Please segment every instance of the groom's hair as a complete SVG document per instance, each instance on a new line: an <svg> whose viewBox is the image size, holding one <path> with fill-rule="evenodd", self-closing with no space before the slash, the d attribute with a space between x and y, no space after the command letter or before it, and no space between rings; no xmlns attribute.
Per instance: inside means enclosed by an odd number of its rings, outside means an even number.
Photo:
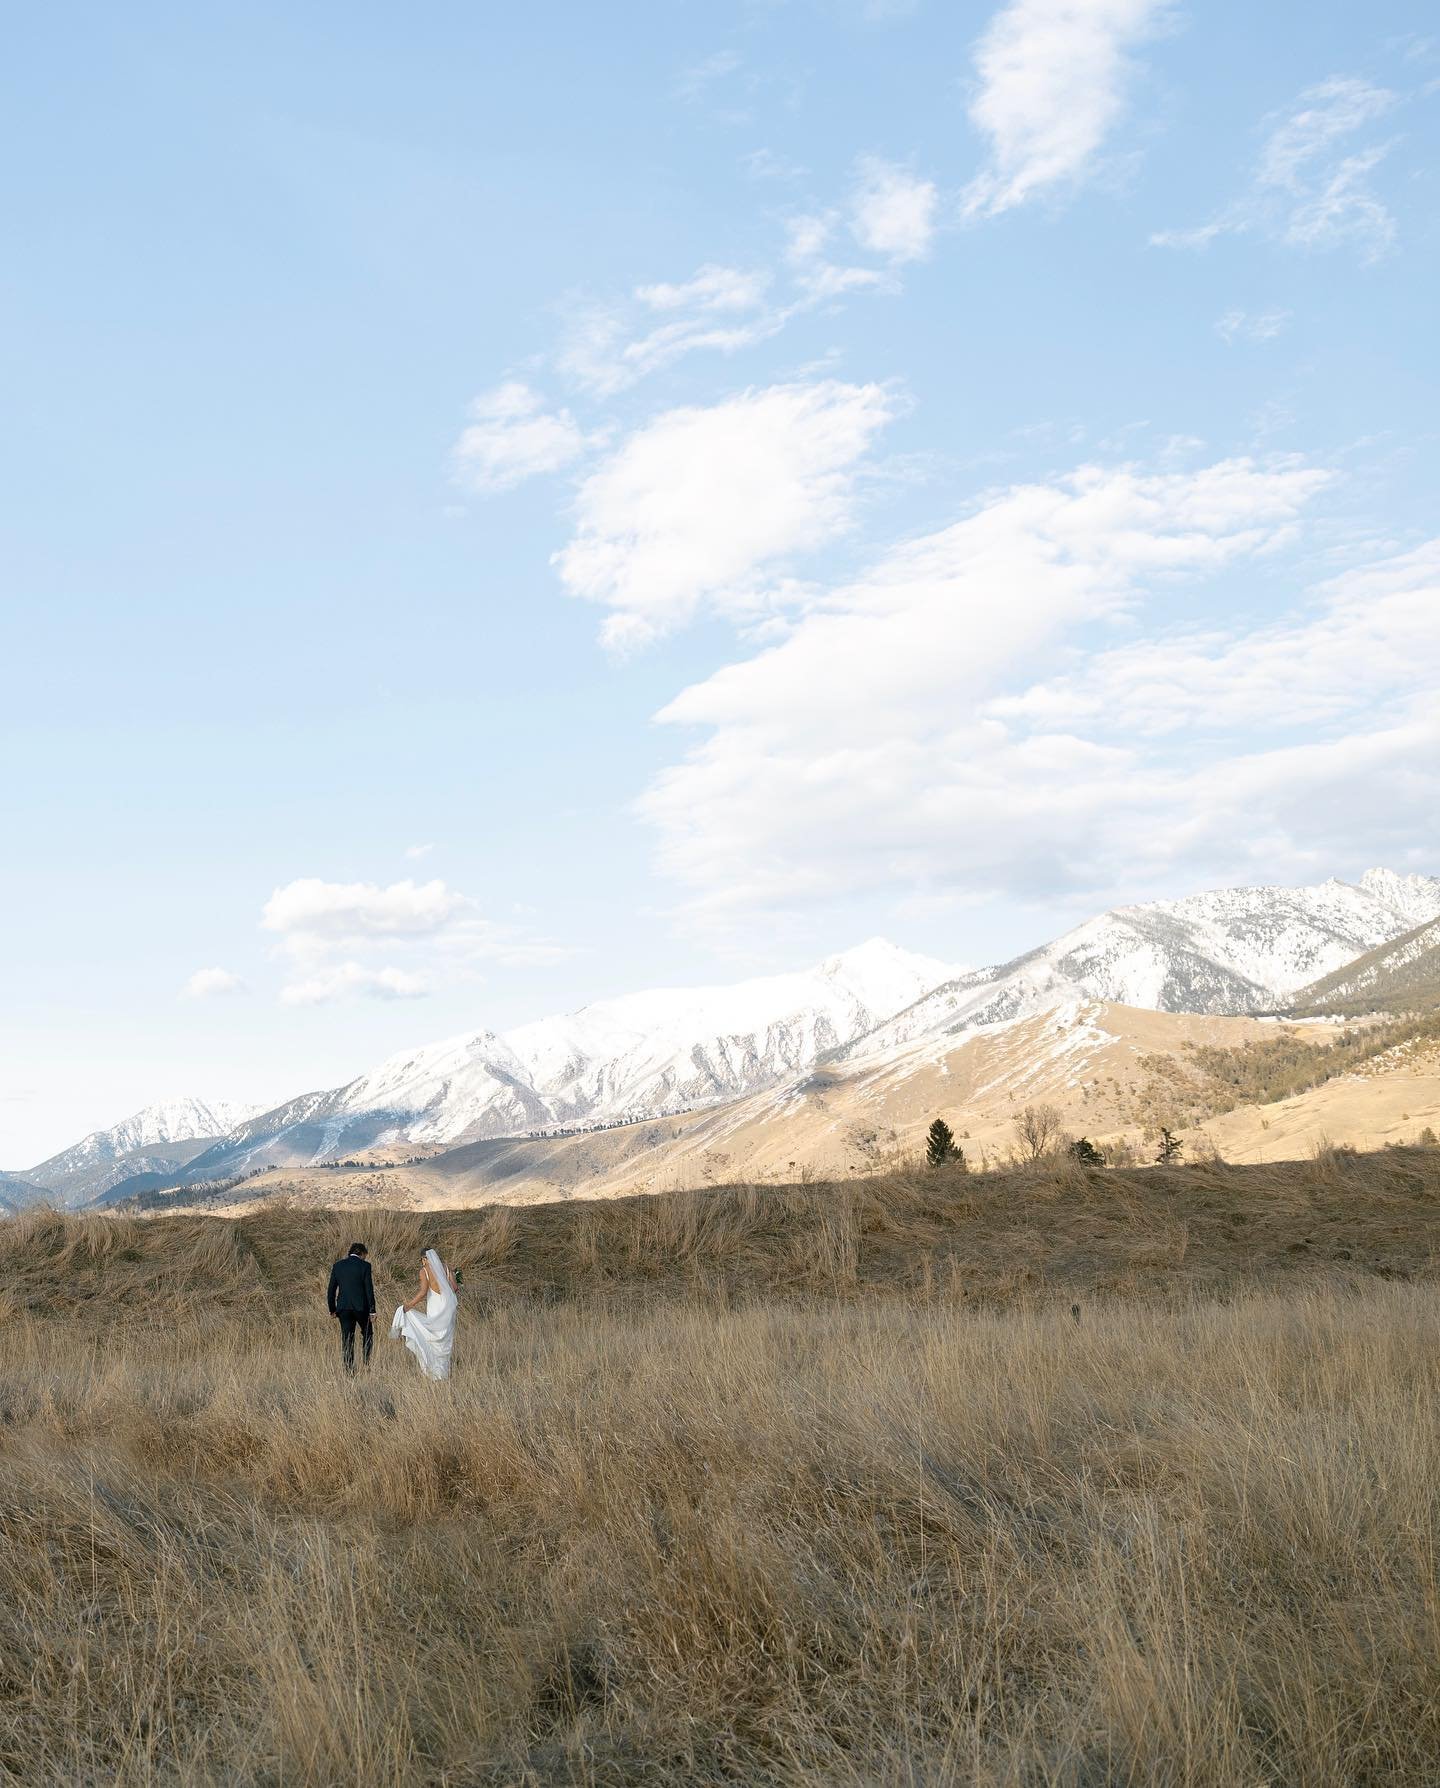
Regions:
<svg viewBox="0 0 1440 1788"><path fill-rule="evenodd" d="M367 1256L368 1251L365 1245L361 1242L356 1241L349 1245L348 1254L352 1256Z"/></svg>

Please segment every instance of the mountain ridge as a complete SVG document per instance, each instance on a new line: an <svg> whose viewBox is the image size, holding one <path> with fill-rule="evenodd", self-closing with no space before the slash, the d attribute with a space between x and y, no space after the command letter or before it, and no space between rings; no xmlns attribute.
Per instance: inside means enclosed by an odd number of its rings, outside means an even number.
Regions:
<svg viewBox="0 0 1440 1788"><path fill-rule="evenodd" d="M1322 1015L1352 1016L1382 1007L1394 1010L1427 1011L1440 1007L1440 918L1425 921L1407 933L1380 946L1298 992L1289 1010L1295 1016Z"/></svg>
<svg viewBox="0 0 1440 1788"><path fill-rule="evenodd" d="M395 1054L340 1087L313 1090L265 1111L251 1111L223 1131L178 1138L176 1128L215 1120L220 1107L189 1100L151 1108L26 1172L77 1203L162 1179L190 1183L238 1177L268 1166L322 1165L375 1150L436 1149L530 1133L631 1123L718 1105L792 1082L815 1068L884 1058L929 1039L952 1039L1065 1006L1097 1000L1152 1011L1216 1015L1278 1012L1303 988L1440 917L1440 878L1375 868L1351 883L1332 878L1316 885L1220 889L1111 909L1002 964L961 972L877 938L804 969L720 986L658 989L607 999L500 1033L482 1028Z"/></svg>
<svg viewBox="0 0 1440 1788"><path fill-rule="evenodd" d="M223 1136L259 1109L241 1102L184 1096L151 1104L109 1127L91 1132L76 1143L16 1176L62 1198L77 1189L93 1195L139 1171L159 1171L183 1167L199 1150L191 1144Z"/></svg>
<svg viewBox="0 0 1440 1788"><path fill-rule="evenodd" d="M1417 911L1425 921L1440 916L1440 878L1370 870L1354 884L1333 878L1312 887L1273 886L1212 890L1176 899L1122 906L1097 915L1050 942L1002 963L954 978L828 1059L850 1062L931 1035L953 1035L1040 1012L1061 1001L1096 999L1148 1010L1218 1015L1263 1013L1280 1009L1299 989L1408 931Z"/></svg>

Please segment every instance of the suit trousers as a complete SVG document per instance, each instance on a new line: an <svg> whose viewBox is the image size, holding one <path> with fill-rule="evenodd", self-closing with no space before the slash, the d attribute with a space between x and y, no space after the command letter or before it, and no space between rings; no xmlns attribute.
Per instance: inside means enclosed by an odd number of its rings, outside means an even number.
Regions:
<svg viewBox="0 0 1440 1788"><path fill-rule="evenodd" d="M338 1315L341 1333L342 1358L346 1372L352 1374L356 1371L355 1358L355 1331L358 1326L362 1334L363 1360L367 1367L372 1357L374 1335L373 1312L339 1311Z"/></svg>

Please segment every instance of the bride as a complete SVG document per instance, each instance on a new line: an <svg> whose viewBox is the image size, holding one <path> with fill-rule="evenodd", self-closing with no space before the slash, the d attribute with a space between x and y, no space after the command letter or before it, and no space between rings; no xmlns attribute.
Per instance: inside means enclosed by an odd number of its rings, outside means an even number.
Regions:
<svg viewBox="0 0 1440 1788"><path fill-rule="evenodd" d="M390 1333L392 1337L403 1340L427 1378L440 1380L449 1377L458 1306L456 1282L433 1247L425 1251L422 1261L419 1289L416 1296L396 1309Z"/></svg>

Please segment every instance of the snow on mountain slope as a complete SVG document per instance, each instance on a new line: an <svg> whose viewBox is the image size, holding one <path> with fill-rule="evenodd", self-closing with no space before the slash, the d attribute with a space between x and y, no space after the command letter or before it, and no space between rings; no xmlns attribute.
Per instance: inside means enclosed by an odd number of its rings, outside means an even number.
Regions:
<svg viewBox="0 0 1440 1788"><path fill-rule="evenodd" d="M1351 961L1339 970L1301 990L1295 997L1291 1011L1303 1014L1357 1014L1383 1009L1398 1011L1433 1010L1440 1006L1440 918L1427 921L1400 937Z"/></svg>
<svg viewBox="0 0 1440 1788"><path fill-rule="evenodd" d="M243 1126L188 1165L187 1180L224 1177L262 1166L333 1160L378 1143L456 1143L569 1125L603 1123L734 1097L768 1085L808 1065L820 1051L847 1043L951 973L945 964L875 940L803 971L710 988L659 990L601 1001L570 1014L525 1025L505 1036L483 1030L396 1055L341 1089L307 1095Z"/></svg>
<svg viewBox="0 0 1440 1788"><path fill-rule="evenodd" d="M256 1107L231 1101L183 1097L148 1106L112 1127L91 1133L78 1143L26 1171L24 1177L69 1202L82 1201L135 1171L128 1159L141 1156L150 1161L176 1167L196 1151L183 1148L196 1140L221 1137L256 1112Z"/></svg>
<svg viewBox="0 0 1440 1788"><path fill-rule="evenodd" d="M1417 873L1403 876L1384 868L1371 868L1360 877L1359 887L1406 917L1410 929L1437 916L1437 893L1440 889L1440 878Z"/></svg>
<svg viewBox="0 0 1440 1788"><path fill-rule="evenodd" d="M402 1120L405 1138L418 1141L447 1141L459 1138L474 1124L483 1124L491 1135L538 1127L552 1121L550 1108L534 1089L525 1064L504 1039L492 1032L482 1031L395 1055L336 1094L332 1115L343 1120L353 1115L392 1113Z"/></svg>
<svg viewBox="0 0 1440 1788"><path fill-rule="evenodd" d="M1355 885L1332 879L1316 886L1230 889L1115 909L1088 921L1051 943L994 968L974 971L941 986L844 1050L841 1059L854 1060L931 1034L951 1034L1044 1010L1061 1001L1088 997L1158 1011L1219 1014L1266 1011L1283 1004L1299 989L1411 929L1416 920L1440 916L1440 878L1371 870Z"/></svg>
<svg viewBox="0 0 1440 1788"><path fill-rule="evenodd" d="M519 1028L508 1038L561 1122L656 1112L738 1096L805 1068L824 1050L846 1044L947 976L946 965L876 940L825 960L813 970L758 979L726 987L658 991L599 1002L569 1016Z"/></svg>

